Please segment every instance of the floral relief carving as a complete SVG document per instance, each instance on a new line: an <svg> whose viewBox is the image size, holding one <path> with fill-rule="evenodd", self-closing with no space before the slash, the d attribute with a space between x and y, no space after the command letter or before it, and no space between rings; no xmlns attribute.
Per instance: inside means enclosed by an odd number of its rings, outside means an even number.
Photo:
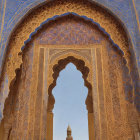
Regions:
<svg viewBox="0 0 140 140"><path fill-rule="evenodd" d="M51 54L50 57L50 63L56 58L60 56L71 52L72 53L77 54L84 57L86 59L90 62L91 62L91 49L50 49Z"/></svg>
<svg viewBox="0 0 140 140"><path fill-rule="evenodd" d="M80 72L81 70L81 72L83 76L85 86L88 88L88 94L85 102L87 106L87 109L89 113L93 113L93 104L92 89L91 80L89 80L91 76L90 77L91 67L87 66L87 61L82 61L85 60L85 59L78 57L77 56L73 54L69 55L69 53L66 54L68 55L64 55L60 57L60 56L55 59L55 61L54 61L49 65L49 69L48 72L49 70L48 83L49 83L48 92L49 97L48 98L48 111L51 112L52 112L52 111L54 107L55 99L52 93L52 89L56 86L56 81L60 71L65 68L66 65L71 62L71 63L75 64L75 65Z"/></svg>
<svg viewBox="0 0 140 140"><path fill-rule="evenodd" d="M27 16L19 25L16 29L12 35L9 43L9 47L5 64L5 70L8 75L9 79L9 85L16 75L15 70L19 68L21 64L27 69L25 64L26 62L23 63L22 57L24 56L24 52L21 51L22 46L24 46L24 42L30 38L29 36L37 29L35 28L41 27L41 24L49 18L51 18L57 15L61 15L68 12L72 12L77 14L80 16L85 16L92 19L97 23L99 23L102 28L110 35L114 43L118 45L121 50L124 54L124 56L121 55L126 62L127 59L127 65L129 69L131 68L129 64L130 58L129 43L124 30L119 24L119 22L112 17L108 12L106 12L99 7L84 0L75 0L65 1L62 0L58 1L54 1L46 4L36 9ZM91 53L94 48L93 45L91 48L90 43L88 48L76 48L76 46L73 48L53 48L49 49L49 59L48 84L53 83L50 87L50 96L49 96L51 104L48 107L48 111L52 111L55 100L51 92L53 86L55 86L56 79L59 73L59 70L61 70L65 67L65 63L71 60L75 63L73 57L79 61L79 64L76 63L82 72L85 72L84 76L85 84L88 87L89 91L86 102L87 108L89 112L93 112L93 108L90 108L93 104L91 100L91 87L89 83L92 83L92 79L93 75L92 70L92 55ZM118 68L115 63L113 66L111 60L108 65L112 71L110 72L111 82L110 86L113 90L114 94L116 93L117 89L117 85L116 80L117 78L113 71ZM65 60L63 66L57 71L54 66L58 66L61 60ZM32 36L30 43L39 43L35 42L36 36ZM101 42L101 47L104 47L104 42ZM26 75L26 70L22 74ZM106 37L106 38L108 42L108 35ZM25 47L29 47L27 43ZM26 61L26 56L23 60ZM119 110L120 108L113 107ZM84 68L80 65L84 65ZM114 97L114 99L118 99ZM118 115L119 117L119 112ZM35 93L35 89L34 90Z"/></svg>
<svg viewBox="0 0 140 140"><path fill-rule="evenodd" d="M29 100L29 94L25 99L24 94L20 94L18 99L19 104L21 104L20 111L16 113L19 117L16 121L17 125L15 129L13 128L12 132L22 132L22 127L20 127L21 123L22 123L25 131L29 129L29 134L34 127L32 120L34 119L34 115L37 110L31 105L35 104L35 99L37 95L37 72L34 68L38 69L37 65L39 62L37 54L40 48L46 50L45 54L47 54L46 62L47 68L46 72L47 74L47 92L49 101L48 102L47 111L51 112L54 106L55 100L52 93L52 90L56 84L56 80L59 75L59 72L70 62L74 63L79 71L80 70L83 75L83 78L85 82L85 85L88 89L88 95L86 101L87 109L89 113L95 113L99 108L95 108L95 112L92 107L97 105L97 96L99 93L96 81L98 81L96 77L96 73L100 75L102 71L96 70L97 54L96 56L97 50L101 50L105 47L105 43L110 43L109 49L113 47L115 48L114 43L119 46L120 50L114 50L119 57L119 59L115 56L113 52L106 51L106 53L110 53L109 59L106 63L108 68L111 72L106 71L104 73L107 83L105 89L107 91L106 98L113 98L107 100L111 101L108 104L108 117L110 120L110 105L111 103L112 113L114 116L114 121L117 125L112 127L110 125L110 134L115 137L115 134L122 136L116 130L117 126L121 125L121 114L120 110L121 110L120 100L117 94L118 92L118 85L117 80L118 76L116 71L125 68L123 67L129 68L127 75L130 69L129 64L130 57L129 46L127 38L123 29L118 23L110 14L99 8L99 7L84 0L75 0L65 1L61 0L59 1L55 1L48 3L43 6L39 7L26 17L23 21L17 28L13 34L9 43L9 47L7 57L8 58L5 63L6 67L5 68L9 78L9 85L13 79L16 75L15 70L21 66L22 74L22 81L27 75L27 83L29 83L31 79L30 77L31 69L29 74L25 72L28 70L29 65L26 65L31 59L26 56L26 48L23 52L20 47L24 46L24 42L30 38L30 42L25 45L27 49L30 48L34 49L34 53L30 54L37 60L34 61L33 70L34 75L32 79L33 82L31 87L31 95L32 99ZM67 45L59 48L59 45L45 44L45 46L38 41L36 36L29 37L37 28L42 26L41 25L46 19L54 17L56 15L61 15L68 12L72 12L76 13L81 16L85 15L87 17L92 19L100 25L111 37L105 36L104 41L103 40L98 44L91 44L83 46L76 47L76 45L72 48L73 45L69 46ZM28 101L30 102L30 115L29 126L28 129L26 124L24 124L22 118L20 118L25 112L22 109L28 105ZM92 90L92 86L95 88L94 93L95 94L94 105L93 104L93 100L92 98L93 94ZM28 86L24 80L25 88L26 90ZM118 61L120 60L123 61L117 65L116 61ZM22 89L20 93L26 93ZM108 96L108 92L110 92L111 96L112 97ZM103 104L100 109L104 110ZM98 36L96 36L95 40L98 40ZM42 33L40 29L37 31ZM24 122L27 121L26 116ZM110 123L112 126L112 119ZM97 59L100 60L101 56ZM127 80L125 84L128 84ZM106 120L103 118L103 122ZM52 47L47 47L50 45ZM110 88L110 91L107 89ZM122 64L124 61L124 65ZM118 65L120 64L120 68ZM101 64L99 68L101 68ZM93 73L95 74L93 77ZM109 40L112 39L113 41ZM100 71L100 73L97 72Z"/></svg>
<svg viewBox="0 0 140 140"><path fill-rule="evenodd" d="M127 38L123 29L115 19L107 12L106 12L96 5L84 0L77 1L69 0L71 1L66 1L60 0L62 1L54 1L46 4L36 9L27 16L17 28L12 35L12 36L9 43L9 48L7 56L8 56L6 62L6 70L9 76L9 84L11 81L15 76L15 69L19 67L22 62L21 57L18 55L21 50L21 48L24 44L24 40L25 42L29 37L31 33L35 31L36 28L40 26L40 24L46 20L47 19L52 17L56 15L60 15L64 13L71 12L77 13L79 15L83 15L94 20L95 22L99 23L101 27L105 29L110 35L112 39L124 52L127 61L129 61L129 55L128 42Z"/></svg>
<svg viewBox="0 0 140 140"><path fill-rule="evenodd" d="M50 56L49 65L50 63L49 68L51 70L47 71L49 72L49 76L48 79L49 83L52 83L53 81L53 76L52 78L53 73L52 68L53 70L53 66L57 64L59 61L59 60L67 58L69 56L73 56L77 59L79 59L84 60L85 64L85 66L86 66L91 69L92 67L91 63L83 56L82 56L80 52L79 51L79 55L77 55L77 54L70 51L71 52L67 52L66 54L62 52L62 54L60 55L55 54L56 58L52 61L51 60L50 62L51 58ZM90 69L88 76L87 77L87 81L91 82L91 78L92 80L91 75L91 71Z"/></svg>

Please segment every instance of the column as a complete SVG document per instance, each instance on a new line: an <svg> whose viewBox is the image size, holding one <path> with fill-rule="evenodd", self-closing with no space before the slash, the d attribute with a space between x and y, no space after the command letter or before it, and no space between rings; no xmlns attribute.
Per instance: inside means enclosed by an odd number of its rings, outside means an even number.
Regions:
<svg viewBox="0 0 140 140"><path fill-rule="evenodd" d="M47 135L46 140L53 140L53 113L51 112L47 112Z"/></svg>

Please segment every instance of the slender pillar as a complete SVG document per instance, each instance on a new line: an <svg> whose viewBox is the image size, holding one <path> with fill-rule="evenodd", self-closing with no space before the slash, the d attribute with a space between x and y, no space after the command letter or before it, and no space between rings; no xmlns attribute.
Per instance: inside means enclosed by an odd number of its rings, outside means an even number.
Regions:
<svg viewBox="0 0 140 140"><path fill-rule="evenodd" d="M71 136L72 132L70 126L68 126L67 131L67 136L66 140L73 140L73 137Z"/></svg>
<svg viewBox="0 0 140 140"><path fill-rule="evenodd" d="M94 124L94 117L93 113L88 113L88 122L89 136L89 140L95 140L95 136L94 133L95 135Z"/></svg>
<svg viewBox="0 0 140 140"><path fill-rule="evenodd" d="M48 112L47 115L47 135L46 140L53 140L53 113L52 112Z"/></svg>

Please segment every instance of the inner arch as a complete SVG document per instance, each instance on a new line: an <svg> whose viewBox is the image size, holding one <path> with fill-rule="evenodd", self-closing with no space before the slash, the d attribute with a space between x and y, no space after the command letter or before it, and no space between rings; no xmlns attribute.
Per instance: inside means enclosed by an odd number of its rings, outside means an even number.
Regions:
<svg viewBox="0 0 140 140"><path fill-rule="evenodd" d="M55 99L53 94L52 91L56 85L56 82L59 75L62 69L63 70L65 68L68 63L72 63L76 66L77 70L79 70L82 74L82 76L84 80L84 85L87 87L88 91L87 96L85 102L88 113L88 128L89 136L89 140L92 140L94 138L93 131L94 131L93 128L94 123L93 120L93 105L92 90L92 86L88 80L87 79L89 73L89 69L86 65L85 67L85 62L83 60L75 58L74 56L68 56L67 58L61 59L58 62L58 63L53 66L53 72L54 72L52 76L53 76L53 83L51 83L48 89L48 99L47 114L48 118L49 118L47 122L50 124L47 129L47 138L52 140L53 138L53 134L49 132L53 132L52 127L53 129L53 110L55 102ZM51 124L50 122L51 119Z"/></svg>
<svg viewBox="0 0 140 140"><path fill-rule="evenodd" d="M67 58L61 59L58 61L58 64L55 64L53 67L53 72L54 72L52 76L53 76L53 83L51 83L48 89L49 99L50 102L48 102L48 111L51 112L52 112L52 111L54 107L55 100L53 95L52 92L53 89L56 85L56 81L59 75L60 71L64 69L69 62L70 64L70 62L74 64L77 68L77 70L79 70L82 74L82 76L84 80L84 84L88 89L88 94L86 102L87 105L87 110L88 108L90 113L91 112L93 112L93 106L92 109L90 109L90 107L88 107L89 104L87 103L89 102L93 105L93 104L90 99L91 97L92 99L92 86L87 79L89 73L89 69L86 65L85 67L85 62L83 60L79 59L76 58L72 56L68 56Z"/></svg>

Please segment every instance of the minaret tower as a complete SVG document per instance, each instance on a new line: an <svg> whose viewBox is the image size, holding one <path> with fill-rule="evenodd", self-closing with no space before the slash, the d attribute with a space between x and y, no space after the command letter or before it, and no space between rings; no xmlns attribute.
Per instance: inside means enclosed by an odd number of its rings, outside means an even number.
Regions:
<svg viewBox="0 0 140 140"><path fill-rule="evenodd" d="M71 136L72 132L70 126L68 124L67 132L67 136L66 140L73 140L73 137Z"/></svg>

